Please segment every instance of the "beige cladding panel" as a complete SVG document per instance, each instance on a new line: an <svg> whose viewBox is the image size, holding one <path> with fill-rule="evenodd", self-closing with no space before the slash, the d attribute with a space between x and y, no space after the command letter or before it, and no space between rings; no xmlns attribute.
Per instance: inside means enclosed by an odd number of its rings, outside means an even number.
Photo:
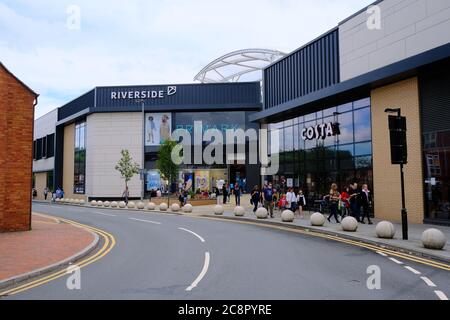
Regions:
<svg viewBox="0 0 450 320"><path fill-rule="evenodd" d="M87 187L86 185L87 194L91 197L121 197L124 187L124 181L115 167L121 156L120 152L124 149L128 149L134 161L140 165L142 161L142 117L141 113L128 112L124 113L98 113L87 116L87 138L86 171ZM141 182L138 174L129 181L130 197L139 197L141 192Z"/></svg>
<svg viewBox="0 0 450 320"><path fill-rule="evenodd" d="M375 218L401 221L400 165L391 165L389 132L388 125L388 115L383 111L387 108L401 108L402 114L407 117L407 123L408 163L405 167L405 180L406 204L410 223L423 223L424 213L424 199L422 165L420 119L418 85L417 78L413 78L373 90L371 94L373 159L375 206Z"/></svg>
<svg viewBox="0 0 450 320"><path fill-rule="evenodd" d="M35 188L37 192L37 197L34 199L43 200L44 198L44 193L43 195L44 190L47 185L47 172L41 172L39 173L35 173Z"/></svg>

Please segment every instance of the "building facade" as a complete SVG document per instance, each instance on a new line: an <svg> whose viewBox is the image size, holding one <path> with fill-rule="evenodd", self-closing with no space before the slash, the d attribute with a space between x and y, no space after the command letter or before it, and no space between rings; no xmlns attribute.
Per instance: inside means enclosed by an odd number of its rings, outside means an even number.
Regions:
<svg viewBox="0 0 450 320"><path fill-rule="evenodd" d="M279 154L281 162L279 174L263 177L263 180L300 187L310 196L310 200L319 199L328 192L331 183L337 182L341 191L352 182L367 183L374 194L374 213L377 218L399 221L401 205L400 178L399 165L391 165L387 108L400 108L407 121L408 163L405 167L406 201L410 222L418 223L429 222L443 224L450 224L450 164L449 160L450 86L450 2L427 0L384 0L375 2L376 7L365 8L342 22L333 29L264 69L263 92L263 110L252 116L251 120L260 122L262 127L279 132L279 141L271 141L271 152ZM332 123L338 130L324 131Z"/></svg>
<svg viewBox="0 0 450 320"><path fill-rule="evenodd" d="M144 168L144 186L139 175L134 176L128 184L131 198L141 197L142 185L147 198L153 190L175 190L177 186L169 186L156 168L156 162L161 143L170 138L177 128L193 134L195 121L200 122L202 132L213 127L223 133L230 129L240 129L259 128L259 124L250 122L249 117L261 109L261 91L259 82L241 83L166 85L107 87L97 87L78 98L57 109L57 119L54 127L55 135L53 186L63 188L65 197L84 199L114 199L121 198L124 188L124 182L115 167L121 156L121 150L128 150L135 163ZM218 181L231 182L239 180L245 189L259 182L259 168L257 164L230 162L225 161L221 164L206 164L201 157L200 161L181 165L177 183L186 184L191 191L211 191ZM52 133L47 130L44 136L49 137ZM207 146L200 140L202 150Z"/></svg>
<svg viewBox="0 0 450 320"><path fill-rule="evenodd" d="M34 108L37 102L38 95L16 77L0 62L0 146L3 150L0 154L0 232L21 231L27 231L31 229L31 191L32 177L31 173L32 163L33 130Z"/></svg>

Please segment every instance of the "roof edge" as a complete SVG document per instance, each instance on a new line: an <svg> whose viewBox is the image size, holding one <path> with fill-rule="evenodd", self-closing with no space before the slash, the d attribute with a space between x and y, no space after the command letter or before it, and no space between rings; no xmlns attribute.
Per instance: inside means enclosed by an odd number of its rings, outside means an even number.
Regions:
<svg viewBox="0 0 450 320"><path fill-rule="evenodd" d="M21 80L16 76L0 61L0 66L19 83L30 92L37 98L40 95L37 93L28 86Z"/></svg>

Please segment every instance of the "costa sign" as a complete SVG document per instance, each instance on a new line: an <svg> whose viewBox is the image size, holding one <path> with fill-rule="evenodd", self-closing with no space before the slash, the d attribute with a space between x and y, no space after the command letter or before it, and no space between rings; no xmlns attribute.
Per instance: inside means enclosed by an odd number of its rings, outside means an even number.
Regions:
<svg viewBox="0 0 450 320"><path fill-rule="evenodd" d="M309 127L302 129L301 134L303 140L323 139L323 141L327 137L339 135L340 133L339 123L333 123L328 123L320 124L318 125Z"/></svg>

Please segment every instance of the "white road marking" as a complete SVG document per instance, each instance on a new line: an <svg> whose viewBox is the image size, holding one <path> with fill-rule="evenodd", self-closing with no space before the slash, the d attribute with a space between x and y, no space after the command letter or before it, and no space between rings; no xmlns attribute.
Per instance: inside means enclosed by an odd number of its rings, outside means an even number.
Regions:
<svg viewBox="0 0 450 320"><path fill-rule="evenodd" d="M448 299L448 297L441 291L438 290L434 291L437 296L438 296L440 300L443 300L447 301Z"/></svg>
<svg viewBox="0 0 450 320"><path fill-rule="evenodd" d="M161 223L162 222L157 222L149 220L140 219L132 218L128 218L131 220L139 221L149 223L160 225Z"/></svg>
<svg viewBox="0 0 450 320"><path fill-rule="evenodd" d="M91 213L107 216L114 216L114 217L117 215L110 214L99 212L91 212Z"/></svg>
<svg viewBox="0 0 450 320"><path fill-rule="evenodd" d="M388 255L382 252L378 251L375 252L384 257L385 257L389 256Z"/></svg>
<svg viewBox="0 0 450 320"><path fill-rule="evenodd" d="M436 286L429 278L422 276L421 278L428 286L432 287L436 287Z"/></svg>
<svg viewBox="0 0 450 320"><path fill-rule="evenodd" d="M198 285L198 284L206 274L209 267L210 260L210 256L209 252L205 252L205 258L204 265L199 275L190 286L186 288L186 291L190 291Z"/></svg>
<svg viewBox="0 0 450 320"><path fill-rule="evenodd" d="M412 272L417 275L419 275L422 273L417 270L409 266L404 266L406 269Z"/></svg>
<svg viewBox="0 0 450 320"><path fill-rule="evenodd" d="M177 229L182 230L188 232L192 234L198 238L199 238L201 242L205 242L205 241L201 236L194 232L188 229L183 228L179 228Z"/></svg>
<svg viewBox="0 0 450 320"><path fill-rule="evenodd" d="M401 265L404 263L394 258L390 257L389 259L395 263Z"/></svg>

